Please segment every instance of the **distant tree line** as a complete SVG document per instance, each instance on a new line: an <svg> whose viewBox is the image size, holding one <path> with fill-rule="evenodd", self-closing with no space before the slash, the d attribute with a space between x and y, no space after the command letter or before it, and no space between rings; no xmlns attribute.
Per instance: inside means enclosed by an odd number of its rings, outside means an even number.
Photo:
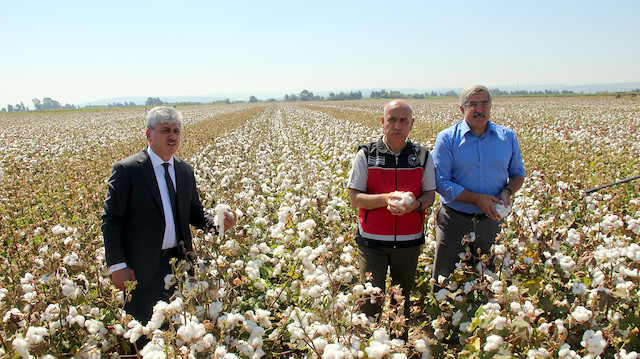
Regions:
<svg viewBox="0 0 640 359"><path fill-rule="evenodd" d="M61 105L61 103L49 97L46 97L41 100L37 98L33 98L32 100L35 110L45 110L68 109L77 109L76 105L69 104ZM29 107L26 107L22 102L13 106L9 104L6 108L1 108L0 112L15 112L30 111Z"/></svg>
<svg viewBox="0 0 640 359"><path fill-rule="evenodd" d="M307 90L303 90L300 94L286 94L284 97L284 101L325 101L358 100L364 98L361 91L350 92L348 93L342 92L338 93L330 92L328 97L314 96L313 93ZM389 91L383 89L379 91L372 91L369 98L376 99L405 98L406 99L424 99L434 97L456 97L459 95L454 91L449 91L445 93L438 93L434 91L423 93L405 94L395 90ZM255 102L259 101L252 95L249 102Z"/></svg>
<svg viewBox="0 0 640 359"><path fill-rule="evenodd" d="M362 99L362 95L361 91L357 91L355 92L351 92L347 94L343 92L336 94L332 92L329 93L329 97L326 99L330 101L351 100L355 100Z"/></svg>
<svg viewBox="0 0 640 359"><path fill-rule="evenodd" d="M324 99L320 96L316 96L311 92L305 89L305 90L301 91L299 95L293 94L290 95L286 94L284 98L284 101L320 101Z"/></svg>
<svg viewBox="0 0 640 359"><path fill-rule="evenodd" d="M41 102L38 98L33 98L32 101L34 105L35 110L45 110L66 109L76 109L75 105L68 104L68 103L63 106L60 102L49 97L45 97Z"/></svg>
<svg viewBox="0 0 640 359"><path fill-rule="evenodd" d="M108 102L107 107L129 107L136 106L136 104L132 101L128 102L120 103L113 102L115 103L109 103Z"/></svg>
<svg viewBox="0 0 640 359"><path fill-rule="evenodd" d="M455 91L451 90L444 93L438 93L434 91L430 92L409 94L405 94L395 90L390 91L384 90L378 91L372 91L369 98L380 99L391 99L395 98L416 99L423 99L435 97L457 97L458 95Z"/></svg>
<svg viewBox="0 0 640 359"><path fill-rule="evenodd" d="M20 104L17 104L14 106L10 104L8 104L6 108L3 107L0 111L1 112L18 112L29 111L29 108L27 107L21 102Z"/></svg>
<svg viewBox="0 0 640 359"><path fill-rule="evenodd" d="M541 90L536 91L518 90L504 91L496 88L490 90L493 95L501 95L506 96L511 95L515 96L530 95L560 95L575 94L575 92L570 90L549 90L539 91Z"/></svg>
<svg viewBox="0 0 640 359"><path fill-rule="evenodd" d="M355 91L347 93L343 92L338 93L330 92L328 97L317 96L305 89L298 94L285 94L284 101L327 101L358 100L363 98L362 91ZM438 92L434 91L422 93L405 94L396 90L387 91L383 89L378 91L371 91L370 98L375 99L390 99L394 98L415 99L423 99L439 97L457 97L459 94L452 90L444 92ZM520 90L515 90L507 91L496 88L490 90L493 95L506 96L521 96L576 95L575 91L567 90L546 90L542 91ZM57 101L49 97L44 97L41 102L38 98L31 99L36 110L75 109L79 108L74 105L68 104L62 105ZM0 110L0 112L20 112L31 110L22 103L14 105L10 104ZM145 106L155 106L169 104L158 97L148 97L145 102ZM107 104L107 107L125 107L136 106L135 102L131 101L130 102L118 103L115 102ZM213 104L231 104L230 98L210 102ZM173 104L184 106L201 104L201 102L182 102ZM256 96L252 95L248 98L250 103L261 102ZM625 92L632 96L640 93L640 89L636 89ZM269 98L264 102L276 102L276 98ZM611 93L619 97L626 93L624 92ZM595 93L589 95L605 95L610 93L604 92L602 93ZM85 106L88 107L103 107L101 106ZM245 102L243 101L233 101L236 102Z"/></svg>
<svg viewBox="0 0 640 359"><path fill-rule="evenodd" d="M337 94L330 92L328 98L326 99L323 97L314 95L313 93L307 90L302 90L299 95L293 94L286 94L284 97L284 101L320 101L327 100L331 101L342 100L353 100L362 99L362 95L361 91L352 92L348 93L341 92ZM269 102L275 101L275 99L268 99Z"/></svg>

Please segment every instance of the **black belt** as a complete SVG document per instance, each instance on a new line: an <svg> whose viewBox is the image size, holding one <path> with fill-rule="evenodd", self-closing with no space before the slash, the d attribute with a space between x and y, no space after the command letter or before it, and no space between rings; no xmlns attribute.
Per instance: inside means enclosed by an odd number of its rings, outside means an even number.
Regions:
<svg viewBox="0 0 640 359"><path fill-rule="evenodd" d="M172 248L164 249L162 251L162 257L164 257L173 258L173 257L177 258L181 257L181 255L177 247L170 247Z"/></svg>
<svg viewBox="0 0 640 359"><path fill-rule="evenodd" d="M484 213L467 213L456 210L448 206L444 205L442 206L446 207L448 211L449 210L458 214L464 216L468 218L472 218L483 219L487 217L488 216Z"/></svg>

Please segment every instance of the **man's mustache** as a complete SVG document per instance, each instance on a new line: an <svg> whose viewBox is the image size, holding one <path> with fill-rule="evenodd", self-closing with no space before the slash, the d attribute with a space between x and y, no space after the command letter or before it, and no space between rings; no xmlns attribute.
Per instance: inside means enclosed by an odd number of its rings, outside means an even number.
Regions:
<svg viewBox="0 0 640 359"><path fill-rule="evenodd" d="M486 113L482 112L475 112L473 115L473 117L481 117L486 118Z"/></svg>

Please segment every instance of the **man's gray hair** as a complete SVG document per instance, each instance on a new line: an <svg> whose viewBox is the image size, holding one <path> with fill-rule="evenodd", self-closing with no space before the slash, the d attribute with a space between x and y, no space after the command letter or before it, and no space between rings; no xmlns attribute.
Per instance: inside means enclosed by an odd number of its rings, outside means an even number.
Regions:
<svg viewBox="0 0 640 359"><path fill-rule="evenodd" d="M490 91L487 87L480 85L473 85L466 88L461 92L460 97L460 104L461 106L465 105L465 104L469 98L477 93L481 92L485 92L487 93L489 98L489 102L492 103L492 95Z"/></svg>
<svg viewBox="0 0 640 359"><path fill-rule="evenodd" d="M146 119L147 129L152 130L158 125L164 123L173 124L178 123L181 129L183 122L183 117L180 111L172 107L161 106L157 106L148 111Z"/></svg>

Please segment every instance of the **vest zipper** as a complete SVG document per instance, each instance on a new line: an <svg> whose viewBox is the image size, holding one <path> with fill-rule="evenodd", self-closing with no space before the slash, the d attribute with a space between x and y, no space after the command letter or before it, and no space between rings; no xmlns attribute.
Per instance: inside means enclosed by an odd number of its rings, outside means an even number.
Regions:
<svg viewBox="0 0 640 359"><path fill-rule="evenodd" d="M398 188L398 177L398 156L395 156L395 189L397 192ZM394 242L394 248L397 248L397 216L394 216Z"/></svg>

